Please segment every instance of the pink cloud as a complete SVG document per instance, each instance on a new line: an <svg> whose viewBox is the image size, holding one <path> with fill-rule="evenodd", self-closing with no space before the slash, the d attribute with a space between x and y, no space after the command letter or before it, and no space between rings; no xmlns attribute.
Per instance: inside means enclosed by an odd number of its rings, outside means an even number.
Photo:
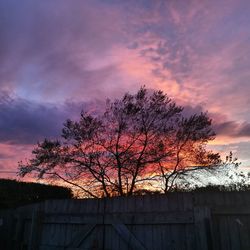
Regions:
<svg viewBox="0 0 250 250"><path fill-rule="evenodd" d="M16 171L17 173L17 163L22 160L26 158L27 160L31 155L31 150L32 150L34 146L32 145L20 145L4 143L0 143L0 178L7 178L5 177L13 178L17 178Z"/></svg>

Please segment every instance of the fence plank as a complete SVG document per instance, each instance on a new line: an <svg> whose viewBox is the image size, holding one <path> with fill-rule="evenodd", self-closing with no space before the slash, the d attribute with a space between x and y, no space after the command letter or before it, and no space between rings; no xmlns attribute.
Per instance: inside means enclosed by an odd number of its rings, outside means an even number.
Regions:
<svg viewBox="0 0 250 250"><path fill-rule="evenodd" d="M123 223L132 225L133 224L149 225L160 224L190 224L194 222L193 214L192 210L187 212L173 212L145 213L109 213L105 214L105 219L103 223L103 214L80 214L76 215L70 214L71 215L65 214L46 214L46 217L44 219L44 223L48 224L89 224L87 223L96 224L112 224L113 219L120 219Z"/></svg>
<svg viewBox="0 0 250 250"><path fill-rule="evenodd" d="M213 248L213 239L211 229L211 212L209 208L207 207L195 207L194 210L195 227L197 240L197 249L208 250L212 250Z"/></svg>
<svg viewBox="0 0 250 250"><path fill-rule="evenodd" d="M23 246L23 236L24 222L25 222L23 213L21 213L17 215L17 223L15 232L14 236L13 249L21 249Z"/></svg>
<svg viewBox="0 0 250 250"><path fill-rule="evenodd" d="M242 249L241 244L240 236L240 232L239 227L244 226L239 217L237 216L229 217L228 215L227 219L228 221L228 225L230 229L229 232L229 236L231 247L232 250L235 250Z"/></svg>
<svg viewBox="0 0 250 250"><path fill-rule="evenodd" d="M29 244L29 250L35 250L39 248L40 241L41 237L42 227L42 212L38 211L34 211L32 216L31 229Z"/></svg>

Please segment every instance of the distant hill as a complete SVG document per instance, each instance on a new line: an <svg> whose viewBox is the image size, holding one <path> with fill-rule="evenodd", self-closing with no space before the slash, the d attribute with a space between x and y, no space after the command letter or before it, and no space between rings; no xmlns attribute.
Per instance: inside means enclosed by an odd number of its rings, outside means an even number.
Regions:
<svg viewBox="0 0 250 250"><path fill-rule="evenodd" d="M65 187L59 186L50 185L34 183L25 182L21 182L14 180L4 179L0 179L0 209L11 208L24 205L31 203L42 201L49 199L66 199L73 198L73 194L71 189Z"/></svg>

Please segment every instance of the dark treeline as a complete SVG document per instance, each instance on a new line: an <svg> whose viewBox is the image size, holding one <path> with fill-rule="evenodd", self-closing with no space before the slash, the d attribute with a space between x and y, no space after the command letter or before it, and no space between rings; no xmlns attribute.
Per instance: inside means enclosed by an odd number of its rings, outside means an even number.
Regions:
<svg viewBox="0 0 250 250"><path fill-rule="evenodd" d="M35 183L21 182L14 180L4 179L0 179L0 209L11 208L24 205L31 203L42 201L49 199L66 199L73 198L73 192L68 188L60 186L48 185Z"/></svg>
<svg viewBox="0 0 250 250"><path fill-rule="evenodd" d="M42 184L36 183L22 182L14 180L4 179L0 179L0 209L5 209L12 208L29 204L46 200L53 199L71 199L74 197L71 189L65 187L59 186ZM245 191L250 190L250 185L237 185L231 185L227 186L219 185L210 185L202 187L190 188L183 188L185 189L178 188L174 188L171 192L217 192L240 191ZM159 194L159 192L141 189L134 193L134 195L152 195Z"/></svg>

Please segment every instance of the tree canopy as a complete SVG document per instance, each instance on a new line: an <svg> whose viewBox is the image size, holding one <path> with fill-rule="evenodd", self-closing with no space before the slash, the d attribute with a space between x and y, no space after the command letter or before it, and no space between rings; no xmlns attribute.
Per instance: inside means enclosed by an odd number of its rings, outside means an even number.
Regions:
<svg viewBox="0 0 250 250"><path fill-rule="evenodd" d="M45 140L37 145L33 152L33 158L26 162L19 162L19 175L24 176L33 172L39 178L47 178L60 179L82 190L86 196L95 197L132 195L143 190L167 192L174 187L176 179L185 172L199 168L213 166L221 163L220 155L206 150L206 143L216 137L211 125L211 120L206 113L186 115L184 108L178 105L162 91L150 91L143 87L135 94L126 93L121 99L107 100L104 112L99 114L92 114L88 112L82 112L78 121L67 120L64 124L61 140Z"/></svg>

